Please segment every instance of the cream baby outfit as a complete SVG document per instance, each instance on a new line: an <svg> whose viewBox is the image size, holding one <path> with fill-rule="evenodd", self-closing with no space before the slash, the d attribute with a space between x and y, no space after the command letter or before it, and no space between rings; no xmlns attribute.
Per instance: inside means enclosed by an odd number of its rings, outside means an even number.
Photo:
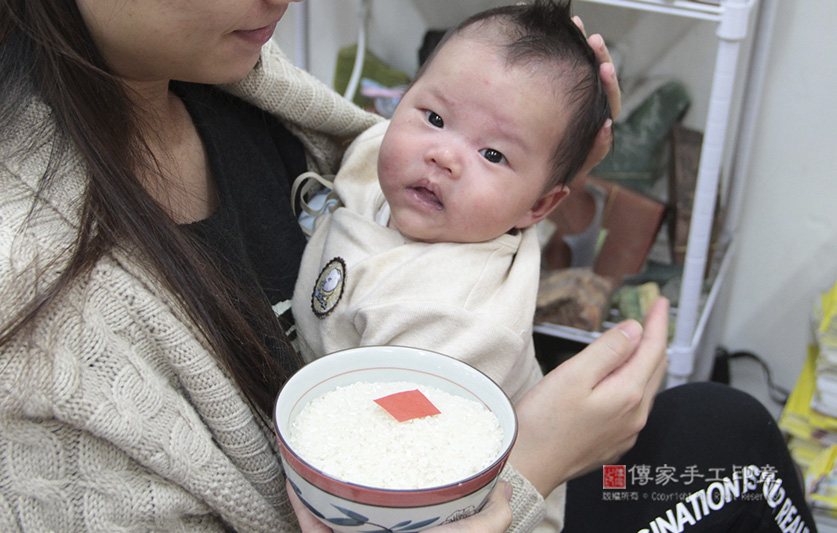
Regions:
<svg viewBox="0 0 837 533"><path fill-rule="evenodd" d="M497 382L515 403L543 377L535 356L532 329L540 267L540 249L535 227L480 243L427 243L414 241L387 227L390 211L377 180L377 156L388 121L371 127L350 145L332 185L341 207L316 218L314 231L306 247L293 298L293 309L303 356L308 361L339 350L364 345L398 345L419 347L452 356L476 367ZM548 497L547 520L539 526L538 533L561 531L566 487L562 485Z"/></svg>
<svg viewBox="0 0 837 533"><path fill-rule="evenodd" d="M388 121L372 127L352 143L334 180L334 190L343 206L317 220L315 230L306 247L294 294L293 310L306 361L346 348L365 345L404 345L432 350L463 360L489 375L515 402L543 377L535 357L532 334L541 253L534 228L479 243L429 243L413 241L387 226L389 210L377 179L376 162L379 149Z"/></svg>

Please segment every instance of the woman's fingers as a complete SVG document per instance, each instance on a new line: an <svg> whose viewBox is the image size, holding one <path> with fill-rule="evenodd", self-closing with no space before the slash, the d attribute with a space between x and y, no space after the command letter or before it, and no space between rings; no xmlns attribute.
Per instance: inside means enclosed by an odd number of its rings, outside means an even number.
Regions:
<svg viewBox="0 0 837 533"><path fill-rule="evenodd" d="M593 50L596 56L600 66L600 76L610 104L612 117L616 118L619 114L621 110L621 94L614 64L608 48L603 38L599 33L588 37L588 44Z"/></svg>
<svg viewBox="0 0 837 533"><path fill-rule="evenodd" d="M582 19L578 16L577 15L572 17L572 20L585 36L586 37L587 37L586 33Z"/></svg>
<svg viewBox="0 0 837 533"><path fill-rule="evenodd" d="M616 73L615 66L610 62L600 64L600 77L602 81L604 89L607 95L611 111L611 117L614 119L618 117L621 111L621 93Z"/></svg>
<svg viewBox="0 0 837 533"><path fill-rule="evenodd" d="M639 432L644 426L667 369L666 351L668 335L668 315L669 301L664 298L657 298L644 320L645 324L641 341L634 352L624 365L614 371L601 382L599 390L607 397L619 390L623 395L623 405L625 409L622 416L626 423L626 445L617 447L617 451L621 453L628 450L634 443Z"/></svg>
<svg viewBox="0 0 837 533"><path fill-rule="evenodd" d="M582 176L588 173L605 158L613 142L612 127L612 119L616 118L621 111L621 92L610 52L602 36L597 34L587 37L588 44L594 52L599 63L600 76L604 90L607 96L611 112L611 119L608 119L596 137L593 148L578 174ZM576 16L572 19L586 37L584 25L580 18Z"/></svg>
<svg viewBox="0 0 837 533"><path fill-rule="evenodd" d="M665 355L668 325L668 301L660 298L651 308L644 328L632 320L622 322L604 333L581 352L550 372L517 403L519 433L510 461L542 494L547 494L563 481L599 467L616 458L632 446L644 425L665 370Z"/></svg>
<svg viewBox="0 0 837 533"><path fill-rule="evenodd" d="M601 387L609 376L623 367L630 360L641 340L643 329L637 321L626 321L607 331L581 352L551 371L519 401L516 407L519 421L518 438L510 459L515 468L522 474L544 495L566 480L601 464L618 452L624 451L620 443L634 434L634 427L626 429L624 391L612 387Z"/></svg>
<svg viewBox="0 0 837 533"><path fill-rule="evenodd" d="M592 389L615 371L623 367L638 346L643 335L643 328L636 320L627 320L604 332L594 343L589 345L564 364L572 366L577 365L586 369L582 375L584 379L583 385ZM548 373L545 379L550 378Z"/></svg>
<svg viewBox="0 0 837 533"><path fill-rule="evenodd" d="M574 16L573 21L587 38L588 44L593 50L601 67L600 74L611 108L611 116L615 119L619 114L621 110L621 95L616 74L611 55L602 36L598 34L587 36L583 22L580 17Z"/></svg>
<svg viewBox="0 0 837 533"><path fill-rule="evenodd" d="M500 480L491 493L486 503L480 511L474 515L445 525L426 530L427 533L504 533L512 523L512 513L509 503L511 497L512 487L506 482Z"/></svg>
<svg viewBox="0 0 837 533"><path fill-rule="evenodd" d="M626 384L640 384L644 389L657 388L664 372L666 364L666 349L668 337L668 315L669 301L664 298L658 298L654 303L645 318L644 328L640 342L629 361L606 379L619 380Z"/></svg>
<svg viewBox="0 0 837 533"><path fill-rule="evenodd" d="M647 401L646 410L650 411L651 407L662 382L665 378L668 366L667 354L665 350L668 342L668 316L669 304L668 300L661 298L656 302L645 319L647 325L646 332L648 332L649 338L653 338L657 344L662 343L662 347L657 347L652 349L657 351L659 359L650 380L646 386L647 391L646 396Z"/></svg>
<svg viewBox="0 0 837 533"><path fill-rule="evenodd" d="M301 533L333 533L331 529L327 527L312 514L305 506L297 496L289 481L286 481L286 489L289 499L296 514L300 527Z"/></svg>
<svg viewBox="0 0 837 533"><path fill-rule="evenodd" d="M578 173L578 176L585 176L606 157L611 148L613 136L611 119L607 119L605 123L596 136L593 147L587 157L584 164Z"/></svg>

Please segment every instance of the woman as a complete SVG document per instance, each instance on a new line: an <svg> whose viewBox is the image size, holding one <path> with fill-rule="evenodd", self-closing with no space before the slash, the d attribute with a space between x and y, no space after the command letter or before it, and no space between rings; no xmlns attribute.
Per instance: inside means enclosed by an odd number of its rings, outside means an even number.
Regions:
<svg viewBox="0 0 837 533"><path fill-rule="evenodd" d="M0 527L4 530L192 530L287 531L319 527L301 510L299 524L288 499L270 425L271 405L280 386L300 366L288 336L287 307L304 241L289 208L289 180L304 170L333 172L344 144L376 121L289 64L268 41L290 0L0 0L0 299ZM504 484L481 514L449 526L447 531L504 531L514 510L513 531L531 531L543 512L541 494L620 455L634 444L663 374L667 304L659 302L642 330L636 322L624 323L542 381L521 403L519 442L503 477L514 490L508 503ZM618 110L618 87L602 41L592 36L615 106ZM606 150L609 131L604 130L599 147Z"/></svg>

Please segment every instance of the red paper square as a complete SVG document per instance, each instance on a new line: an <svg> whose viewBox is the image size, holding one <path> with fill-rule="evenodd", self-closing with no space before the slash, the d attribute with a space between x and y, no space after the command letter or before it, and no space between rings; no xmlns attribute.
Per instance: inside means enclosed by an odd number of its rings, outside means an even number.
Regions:
<svg viewBox="0 0 837 533"><path fill-rule="evenodd" d="M626 489L626 465L603 465L603 489Z"/></svg>
<svg viewBox="0 0 837 533"><path fill-rule="evenodd" d="M395 393L375 400L373 400L400 422L440 414L440 411L418 389Z"/></svg>

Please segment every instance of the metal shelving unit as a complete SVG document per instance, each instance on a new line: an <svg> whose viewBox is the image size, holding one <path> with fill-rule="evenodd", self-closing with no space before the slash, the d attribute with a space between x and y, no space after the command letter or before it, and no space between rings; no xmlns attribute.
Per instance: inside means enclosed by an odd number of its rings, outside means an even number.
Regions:
<svg viewBox="0 0 837 533"><path fill-rule="evenodd" d="M716 2L688 0L582 0L588 2L630 8L650 12L654 12L713 21L720 21L723 11L720 1Z"/></svg>
<svg viewBox="0 0 837 533"><path fill-rule="evenodd" d="M724 281L734 251L731 236L734 232L736 220L728 220L724 233L728 237L726 245L716 255L718 263L713 270L711 291L704 293L704 279L724 149L728 142L731 106L736 85L736 73L742 45L748 35L750 14L759 6L758 0L721 0L717 2L703 2L688 0L583 0L589 2L709 21L716 23L717 48L709 106L705 123L705 128L678 307L672 310L675 334L668 347L669 365L667 386L674 386L687 382L694 371L696 354L705 333L707 323ZM600 333L549 324L539 324L534 328L536 332L586 343L593 341ZM738 169L731 178L740 182L747 175ZM749 59L752 63L760 50L758 45ZM735 190L740 190L742 184L736 183ZM742 114L742 121L748 119Z"/></svg>

